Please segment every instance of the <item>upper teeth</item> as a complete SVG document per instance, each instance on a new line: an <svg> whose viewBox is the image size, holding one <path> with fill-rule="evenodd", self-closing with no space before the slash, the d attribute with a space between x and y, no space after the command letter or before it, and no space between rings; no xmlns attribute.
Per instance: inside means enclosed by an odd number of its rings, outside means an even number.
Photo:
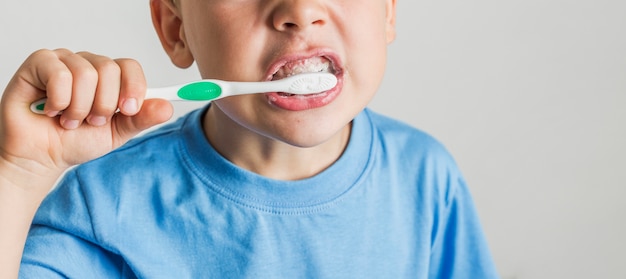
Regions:
<svg viewBox="0 0 626 279"><path fill-rule="evenodd" d="M316 57L308 59L291 62L286 64L277 71L274 75L274 79L286 77L302 73L319 72L331 72L331 68L330 61L321 57Z"/></svg>

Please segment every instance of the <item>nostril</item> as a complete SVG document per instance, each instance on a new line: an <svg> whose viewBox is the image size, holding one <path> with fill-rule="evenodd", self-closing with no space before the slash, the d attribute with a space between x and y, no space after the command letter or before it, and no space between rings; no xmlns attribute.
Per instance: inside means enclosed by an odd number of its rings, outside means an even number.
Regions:
<svg viewBox="0 0 626 279"><path fill-rule="evenodd" d="M307 25L303 25L292 22L284 22L282 25L282 30L291 30L298 29L301 27L303 27ZM317 20L312 22L311 21L311 25L323 25L325 21L321 20Z"/></svg>
<svg viewBox="0 0 626 279"><path fill-rule="evenodd" d="M322 25L324 24L324 20L323 20L319 19L321 20L316 20L311 23L314 25Z"/></svg>

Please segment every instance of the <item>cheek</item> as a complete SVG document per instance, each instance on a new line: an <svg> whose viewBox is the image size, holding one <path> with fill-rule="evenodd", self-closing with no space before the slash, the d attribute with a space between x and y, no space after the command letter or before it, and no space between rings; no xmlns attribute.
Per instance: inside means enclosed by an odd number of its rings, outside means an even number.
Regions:
<svg viewBox="0 0 626 279"><path fill-rule="evenodd" d="M254 65L255 57L235 43L232 37L222 39L216 38L207 38L203 40L199 40L192 52L201 75L204 78L214 78L228 80L245 80L251 71L251 69L257 69Z"/></svg>
<svg viewBox="0 0 626 279"><path fill-rule="evenodd" d="M251 33L247 33L243 30L253 30L252 28L246 27L242 27L237 24L227 24L213 20L211 21L208 20L195 23L197 25L191 26L193 32L188 32L188 40L191 51L201 75L204 78L215 78L227 80L258 80L258 72L261 65L259 61L260 49L263 49L264 36L262 32Z"/></svg>
<svg viewBox="0 0 626 279"><path fill-rule="evenodd" d="M343 36L346 38L346 53L348 58L346 61L346 70L353 86L358 90L376 90L383 77L387 58L387 38L385 21L383 16L375 17L370 20L362 22L352 21L348 24L360 26L358 32L344 32Z"/></svg>
<svg viewBox="0 0 626 279"><path fill-rule="evenodd" d="M351 60L346 71L346 85L345 90L353 91L356 94L362 98L370 98L374 95L381 83L383 78L386 65L386 45L380 43L380 40L371 40L367 42L369 46L366 51L361 48L356 48L356 50L352 51Z"/></svg>

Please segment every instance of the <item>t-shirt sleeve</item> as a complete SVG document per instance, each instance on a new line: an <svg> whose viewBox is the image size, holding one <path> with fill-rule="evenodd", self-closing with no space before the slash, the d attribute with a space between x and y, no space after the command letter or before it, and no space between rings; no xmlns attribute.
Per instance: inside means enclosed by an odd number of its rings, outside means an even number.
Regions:
<svg viewBox="0 0 626 279"><path fill-rule="evenodd" d="M474 203L464 180L460 176L450 180L447 195L437 215L431 256L429 277L434 279L453 278L499 278L480 224Z"/></svg>
<svg viewBox="0 0 626 279"><path fill-rule="evenodd" d="M122 278L124 262L120 258L85 240L65 232L48 227L42 226L35 226L31 229L20 268L19 278Z"/></svg>
<svg viewBox="0 0 626 279"><path fill-rule="evenodd" d="M48 195L40 207L33 221L25 246L20 269L19 278L120 278L124 272L124 261L118 256L100 246L93 232L90 214L77 179L73 173L68 173L53 192Z"/></svg>

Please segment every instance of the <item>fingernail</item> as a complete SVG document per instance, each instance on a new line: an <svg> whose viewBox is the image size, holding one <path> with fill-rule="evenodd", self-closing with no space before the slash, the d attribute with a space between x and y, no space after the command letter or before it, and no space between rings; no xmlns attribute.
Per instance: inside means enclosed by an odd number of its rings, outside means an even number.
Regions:
<svg viewBox="0 0 626 279"><path fill-rule="evenodd" d="M138 104L136 99L132 98L125 100L121 108L124 113L131 114L136 113L138 109Z"/></svg>
<svg viewBox="0 0 626 279"><path fill-rule="evenodd" d="M78 128L78 127L80 123L78 120L64 120L62 124L63 127L67 129L74 129Z"/></svg>
<svg viewBox="0 0 626 279"><path fill-rule="evenodd" d="M105 125L107 121L106 117L100 116L90 116L88 119L88 123L92 125L93 126L101 126Z"/></svg>
<svg viewBox="0 0 626 279"><path fill-rule="evenodd" d="M47 116L51 117L55 117L59 115L61 113L58 111L49 111L45 113Z"/></svg>

